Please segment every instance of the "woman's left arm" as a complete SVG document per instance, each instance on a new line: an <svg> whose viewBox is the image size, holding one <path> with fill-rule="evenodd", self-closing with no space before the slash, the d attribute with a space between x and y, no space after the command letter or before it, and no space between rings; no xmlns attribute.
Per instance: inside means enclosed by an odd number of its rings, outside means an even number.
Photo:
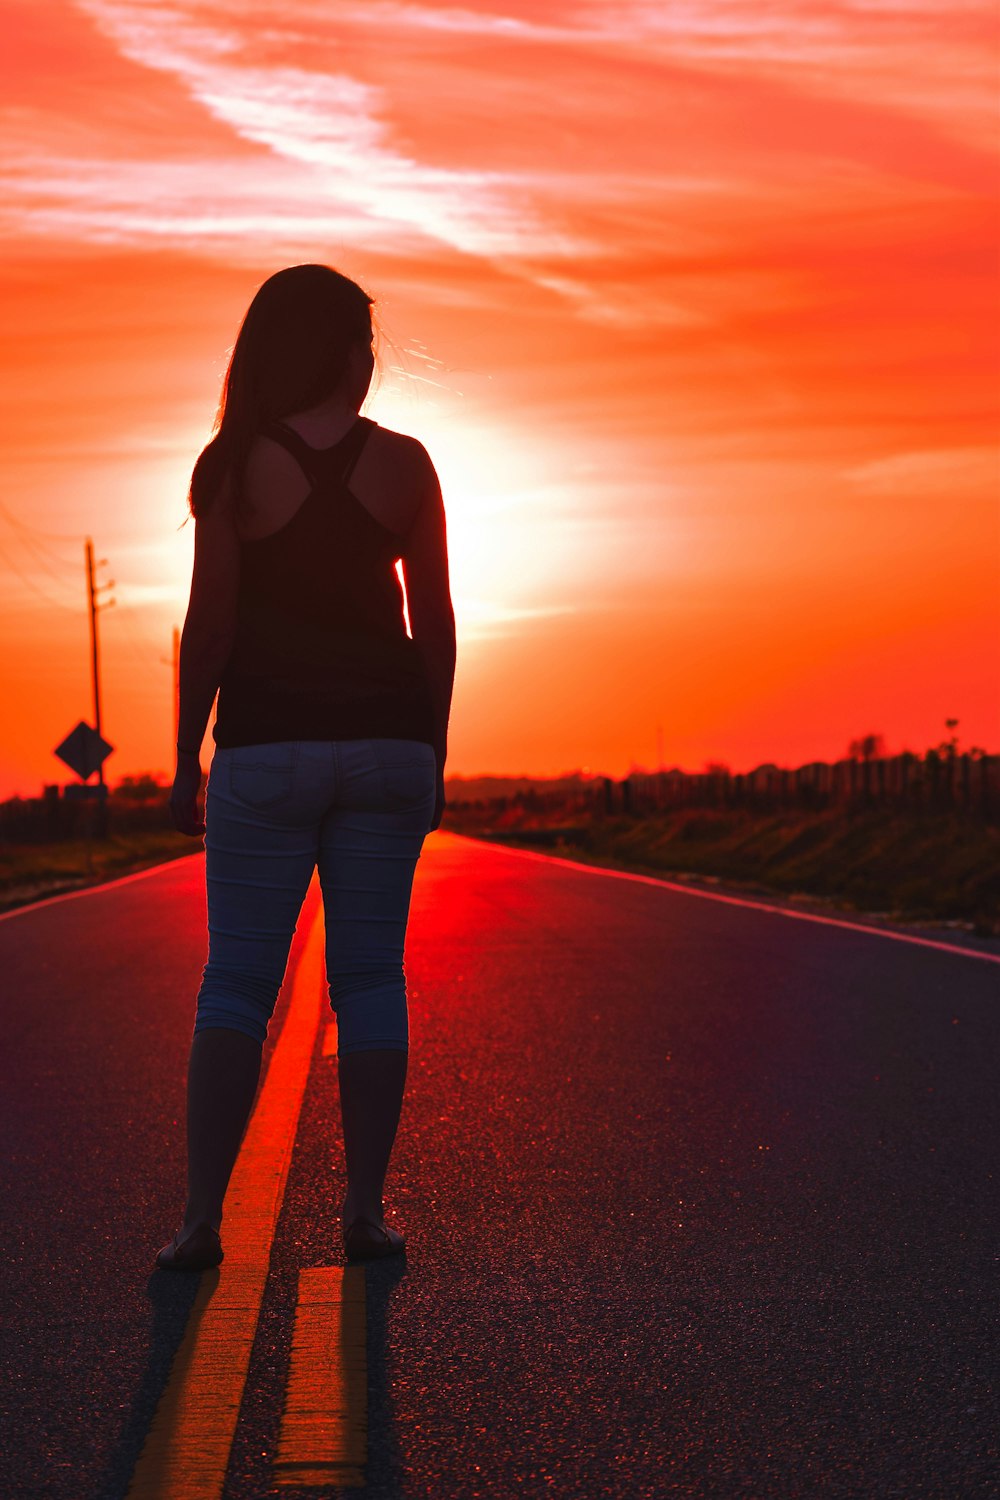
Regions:
<svg viewBox="0 0 1000 1500"><path fill-rule="evenodd" d="M200 751L211 710L235 640L240 569L240 545L228 490L220 493L208 511L196 520L195 551L190 598L180 644L177 767L170 807L177 829L196 837L204 834L204 823L198 813L197 798L201 782Z"/></svg>

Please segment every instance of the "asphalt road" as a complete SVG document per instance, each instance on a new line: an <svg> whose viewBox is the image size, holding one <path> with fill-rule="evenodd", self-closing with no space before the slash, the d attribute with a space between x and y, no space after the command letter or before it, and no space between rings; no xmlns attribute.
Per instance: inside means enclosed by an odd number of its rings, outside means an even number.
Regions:
<svg viewBox="0 0 1000 1500"><path fill-rule="evenodd" d="M438 833L428 838L416 877L407 950L412 1042L408 1093L385 1199L410 1245L406 1260L366 1268L368 1459L362 1496L448 1497L982 1497L1000 1494L998 1375L998 1055L1000 970L995 949L934 946L889 931L797 918L755 899L727 900ZM203 854L0 919L2 1008L4 1444L0 1448L0 1496L82 1500L126 1495L201 1280L153 1272L152 1256L177 1225L184 1185L184 1072L206 938ZM322 1054L322 1029L314 1050L224 1492L226 1500L273 1496L271 1468L284 1396L298 1270L341 1264L336 1222L343 1175L334 1059ZM264 1060L271 1060L319 893L314 881L306 901Z"/></svg>

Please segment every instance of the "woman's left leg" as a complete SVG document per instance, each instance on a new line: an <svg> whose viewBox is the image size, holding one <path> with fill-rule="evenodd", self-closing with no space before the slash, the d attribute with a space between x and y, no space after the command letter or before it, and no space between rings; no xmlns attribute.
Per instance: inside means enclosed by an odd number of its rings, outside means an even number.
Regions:
<svg viewBox="0 0 1000 1500"><path fill-rule="evenodd" d="M242 1032L212 1027L198 1032L192 1037L187 1086L188 1197L183 1223L185 1231L206 1222L219 1231L223 1214L223 1201L256 1095L262 1054L261 1044Z"/></svg>

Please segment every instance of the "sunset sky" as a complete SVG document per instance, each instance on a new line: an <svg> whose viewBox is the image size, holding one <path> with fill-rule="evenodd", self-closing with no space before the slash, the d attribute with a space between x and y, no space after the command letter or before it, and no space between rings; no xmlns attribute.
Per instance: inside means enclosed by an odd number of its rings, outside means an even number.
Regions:
<svg viewBox="0 0 1000 1500"><path fill-rule="evenodd" d="M443 479L459 644L448 773L624 773L636 766L727 764L734 770L843 757L851 738L881 732L889 753L938 744L955 717L961 746L1000 751L1000 211L997 135L998 20L995 0L678 0L433 4L303 0L18 0L0 5L3 35L2 487L0 491L0 798L74 779L52 750L92 709L84 541L90 535L116 605L100 613L106 776L173 773L171 635L186 613L194 533L184 500L192 463L209 436L229 348L255 287L281 265L322 260L358 279L376 299L382 371L365 413L424 441Z"/></svg>

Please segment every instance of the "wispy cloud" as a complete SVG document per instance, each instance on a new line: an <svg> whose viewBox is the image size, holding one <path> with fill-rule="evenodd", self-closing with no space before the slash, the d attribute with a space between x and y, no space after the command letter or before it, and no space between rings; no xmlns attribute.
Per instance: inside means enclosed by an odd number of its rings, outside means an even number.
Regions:
<svg viewBox="0 0 1000 1500"><path fill-rule="evenodd" d="M135 72L132 100L149 93L149 108L118 107L118 131L101 137L85 118L48 123L38 111L18 109L7 115L0 232L111 245L169 245L244 261L345 250L428 258L448 251L553 292L580 321L609 329L695 329L715 326L720 308L695 294L688 274L650 287L650 268L700 256L710 265L737 243L760 260L803 221L804 194L823 204L823 213L862 216L886 194L982 186L994 168L979 139L991 81L987 7L959 1L945 16L928 5L780 2L756 8L731 0L692 3L540 4L517 16L484 8L372 0L325 8L295 0L76 0L76 9ZM128 114L160 130L156 148L136 154L120 124ZM185 101L184 130L172 138L170 112ZM645 261L645 283L637 289L632 267ZM197 145L197 119L211 127Z"/></svg>
<svg viewBox="0 0 1000 1500"><path fill-rule="evenodd" d="M668 5L646 0L609 5L603 0L593 0L576 12L592 21L598 16L624 42L639 42L651 54L713 69L722 75L748 74L778 80L806 96L877 104L885 113L896 112L933 125L942 135L987 150L994 149L998 42L994 0L824 0L778 0L754 7L743 0L693 0Z"/></svg>
<svg viewBox="0 0 1000 1500"><path fill-rule="evenodd" d="M6 174L7 200L0 208L0 222L10 235L26 231L108 245L153 243L210 250L213 246L244 253L249 260L260 262L262 241L271 249L292 243L363 242L376 222L349 206L306 191L305 174L290 182L287 167L277 160L257 162L208 158L194 168L187 162L157 161L90 160L24 153L15 172Z"/></svg>
<svg viewBox="0 0 1000 1500"><path fill-rule="evenodd" d="M260 192L247 194L238 174L181 167L194 186L196 200L213 192L224 207L208 220L195 210L190 233L245 233L252 224L262 232L331 234L352 243L368 243L376 230L444 244L464 253L487 257L524 255L569 256L589 247L551 221L532 203L540 194L530 175L446 168L424 162L395 147L386 117L388 103L383 90L346 73L254 60L251 44L260 46L256 32L246 41L245 18L231 28L196 19L197 7L170 4L126 5L112 0L78 0L78 4L127 59L176 79L205 110L243 140L265 148L283 168L284 189L263 216ZM108 207L124 230L140 233L156 224L162 210L155 178L144 193L146 211L122 218L116 204ZM168 203L163 228L165 233L183 232Z"/></svg>
<svg viewBox="0 0 1000 1500"><path fill-rule="evenodd" d="M463 642L491 641L520 634L523 627L539 620L578 613L581 606L570 604L524 607L512 606L497 600L490 601L478 593L473 597L455 596L456 620L460 620Z"/></svg>
<svg viewBox="0 0 1000 1500"><path fill-rule="evenodd" d="M976 447L916 450L893 454L846 471L844 477L862 493L880 497L961 499L964 495L992 495L994 510L996 497L1000 492L1000 446Z"/></svg>

